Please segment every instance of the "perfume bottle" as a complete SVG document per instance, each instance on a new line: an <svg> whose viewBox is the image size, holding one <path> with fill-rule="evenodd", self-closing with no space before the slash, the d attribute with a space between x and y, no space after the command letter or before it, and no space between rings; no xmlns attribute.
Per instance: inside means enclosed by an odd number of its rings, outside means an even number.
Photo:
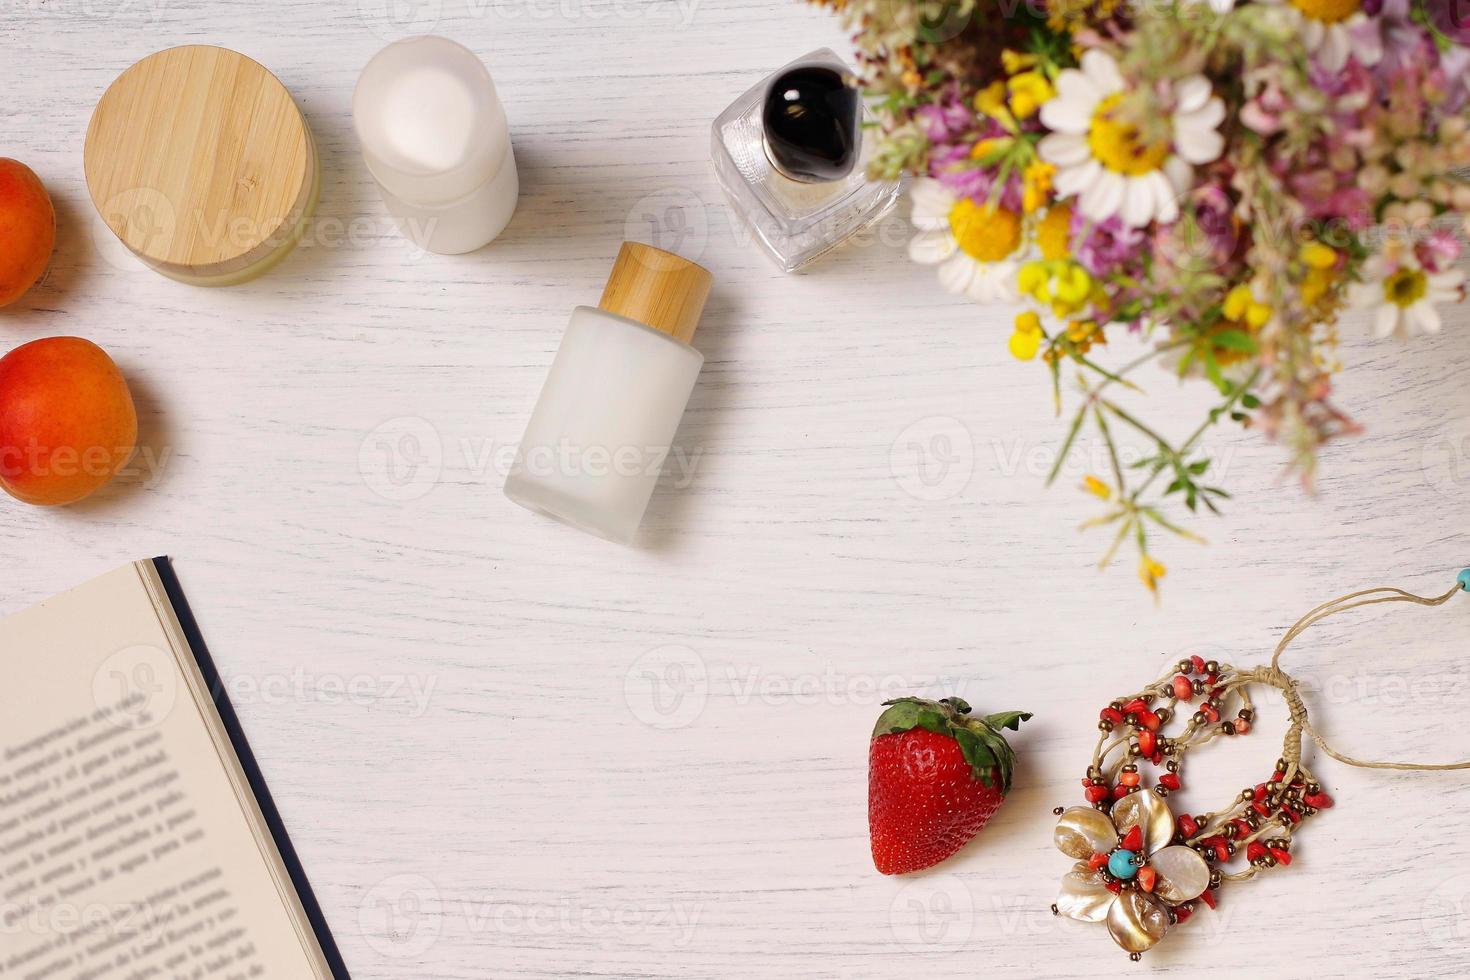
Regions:
<svg viewBox="0 0 1470 980"><path fill-rule="evenodd" d="M463 46L442 37L424 36L396 41L380 51L361 72L353 97L353 121L367 166L401 232L421 247L443 255L474 251L496 238L508 223L516 207L519 185L507 118L490 75L478 57Z"/></svg>
<svg viewBox="0 0 1470 980"><path fill-rule="evenodd" d="M717 176L738 215L750 226L760 244L786 273L805 267L886 215L899 199L900 182L867 182L864 173L872 141L866 138L864 122L872 122L848 67L831 49L820 49L792 62L741 96L714 121L711 154Z"/></svg>
<svg viewBox="0 0 1470 980"><path fill-rule="evenodd" d="M638 528L703 363L703 356L690 343L713 281L709 271L672 253L638 243L624 242L597 308L576 307L521 443L504 491L515 503L617 543L630 543Z"/></svg>

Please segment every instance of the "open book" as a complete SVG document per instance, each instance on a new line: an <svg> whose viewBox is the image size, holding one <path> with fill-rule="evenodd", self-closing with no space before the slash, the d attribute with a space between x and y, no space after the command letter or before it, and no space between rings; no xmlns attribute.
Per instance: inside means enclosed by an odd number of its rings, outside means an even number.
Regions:
<svg viewBox="0 0 1470 980"><path fill-rule="evenodd" d="M304 980L348 977L166 559L157 559L131 564L0 622L0 978L106 980L136 977Z"/></svg>

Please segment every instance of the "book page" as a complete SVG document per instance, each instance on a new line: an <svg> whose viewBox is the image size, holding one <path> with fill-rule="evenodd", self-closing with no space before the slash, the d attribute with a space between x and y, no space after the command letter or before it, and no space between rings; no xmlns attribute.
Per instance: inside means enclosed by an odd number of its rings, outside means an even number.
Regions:
<svg viewBox="0 0 1470 980"><path fill-rule="evenodd" d="M130 980L191 978L308 980L328 976L303 928L294 894L274 870L276 858L230 776L233 760L223 756L212 706L202 712L137 567L127 566L0 623L0 830L0 980Z"/></svg>

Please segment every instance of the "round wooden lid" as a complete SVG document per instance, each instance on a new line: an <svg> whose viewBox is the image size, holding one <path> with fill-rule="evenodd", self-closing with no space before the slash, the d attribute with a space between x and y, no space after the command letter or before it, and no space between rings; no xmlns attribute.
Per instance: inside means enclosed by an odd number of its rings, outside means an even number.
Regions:
<svg viewBox="0 0 1470 980"><path fill-rule="evenodd" d="M687 344L691 342L712 286L713 275L701 266L672 253L642 243L623 242L599 304L600 309L631 319L668 334Z"/></svg>
<svg viewBox="0 0 1470 980"><path fill-rule="evenodd" d="M85 144L85 173L90 195L104 222L133 252L163 273L188 281L228 281L290 250L314 200L317 177L316 151L305 121L285 87L260 64L236 52L213 46L189 45L152 54L125 70L104 93L91 118Z"/></svg>

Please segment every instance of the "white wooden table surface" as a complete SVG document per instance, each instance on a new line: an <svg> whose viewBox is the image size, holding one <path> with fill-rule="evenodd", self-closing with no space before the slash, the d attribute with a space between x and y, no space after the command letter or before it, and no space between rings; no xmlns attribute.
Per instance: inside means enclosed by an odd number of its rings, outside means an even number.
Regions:
<svg viewBox="0 0 1470 980"><path fill-rule="evenodd" d="M1281 452L1250 434L1222 433L1210 443L1236 497L1226 517L1202 523L1210 546L1161 541L1166 600L1155 608L1126 562L1099 575L1102 538L1073 530L1094 508L1073 488L1100 448L1084 441L1057 489L1041 486L1061 437L1042 368L1008 358L1009 312L956 301L902 257L902 218L802 278L779 275L736 226L709 169L709 123L738 93L796 54L845 39L831 17L791 0L274 0L5 0L0 28L0 151L38 170L59 207L59 249L46 283L0 315L4 348L46 335L80 334L107 347L132 381L146 446L133 475L82 506L46 511L0 500L3 612L14 611L137 556L172 555L349 965L358 978L585 977L897 977L919 969L1012 976L1201 975L1419 976L1458 973L1470 952L1470 775L1396 776L1318 765L1341 804L1301 838L1293 867L1231 891L1134 968L1100 930L1053 920L1047 909L1067 861L1051 847L1052 805L1075 802L1099 705L1196 649L1246 666L1263 659L1286 625L1319 600L1374 583L1441 592L1470 557L1470 315L1453 312L1441 336L1406 346L1368 342L1361 319L1345 320L1340 399L1370 425L1367 435L1326 452L1317 500L1280 477ZM82 140L92 106L117 72L151 51L187 41L226 44L262 61L294 92L318 139L324 168L321 211L302 248L262 281L226 290L189 289L147 271L99 237L82 176ZM709 358L678 439L697 464L686 482L667 472L648 514L642 548L623 550L523 512L501 496L502 476L574 304L593 303L624 236L673 247L712 268L719 282L696 342ZM518 214L499 242L463 258L417 255L392 229L354 144L348 109L356 73L386 40L427 30L457 38L486 58L507 105L524 185ZM1014 795L977 842L934 872L894 881L872 870L865 819L867 733L885 695L959 692L983 709L1031 708ZM1440 610L1374 609L1323 626L1291 655L1323 726L1348 752L1448 759L1468 755L1470 600ZM1278 703L1264 710L1257 736L1232 742L1192 768L1192 808L1209 809L1270 770L1284 716ZM1205 396L1156 375L1151 409L1183 432Z"/></svg>

